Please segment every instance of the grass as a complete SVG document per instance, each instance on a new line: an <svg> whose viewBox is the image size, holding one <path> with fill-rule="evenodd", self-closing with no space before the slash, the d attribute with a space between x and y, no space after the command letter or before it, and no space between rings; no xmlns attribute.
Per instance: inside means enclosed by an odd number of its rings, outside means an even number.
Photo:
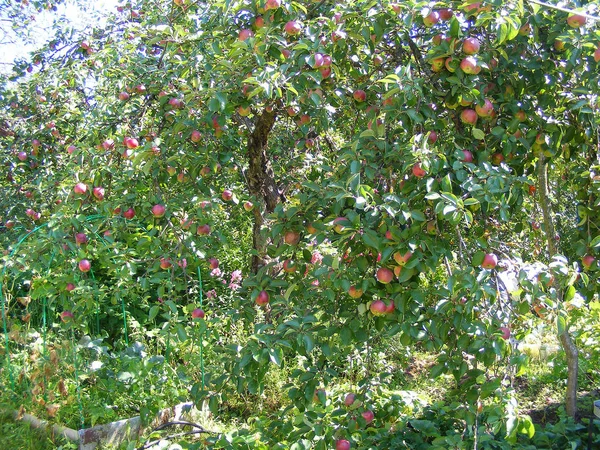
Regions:
<svg viewBox="0 0 600 450"><path fill-rule="evenodd" d="M78 449L77 444L71 442L59 436L52 436L52 433L45 430L33 428L29 423L14 420L12 416L4 414L0 416L0 448L26 450L67 450Z"/></svg>

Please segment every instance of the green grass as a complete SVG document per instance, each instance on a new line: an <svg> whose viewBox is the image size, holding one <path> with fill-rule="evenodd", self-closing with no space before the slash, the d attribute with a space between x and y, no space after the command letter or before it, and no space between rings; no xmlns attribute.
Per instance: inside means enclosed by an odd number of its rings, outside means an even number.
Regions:
<svg viewBox="0 0 600 450"><path fill-rule="evenodd" d="M78 449L77 444L71 442L60 436L52 436L52 430L48 431L34 428L28 423L21 421L15 421L10 415L0 415L0 448L7 449L32 450L65 450Z"/></svg>

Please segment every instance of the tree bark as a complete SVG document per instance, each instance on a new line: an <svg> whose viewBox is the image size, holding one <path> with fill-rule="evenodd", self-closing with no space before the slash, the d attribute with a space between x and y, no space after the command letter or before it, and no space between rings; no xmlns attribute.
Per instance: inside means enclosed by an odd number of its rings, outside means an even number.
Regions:
<svg viewBox="0 0 600 450"><path fill-rule="evenodd" d="M567 387L565 399L565 406L567 414L572 417L576 417L577 411L578 373L579 373L578 360L578 349L570 334L567 325L564 331L559 334L559 339L565 353L568 372ZM553 224L548 196L547 162L542 152L539 158L538 163L538 178L540 203L543 215L549 258L552 259L557 253L554 224ZM563 302L563 293L561 289L557 290L558 302Z"/></svg>
<svg viewBox="0 0 600 450"><path fill-rule="evenodd" d="M268 241L262 232L265 221L265 215L273 212L280 200L280 194L279 189L275 181L272 167L266 152L268 138L276 118L275 112L269 112L265 110L257 118L252 132L249 138L247 146L249 167L246 176L249 193L261 202L254 207L253 242L255 253L252 257L251 266L252 273L256 273L260 267L266 264L266 249Z"/></svg>

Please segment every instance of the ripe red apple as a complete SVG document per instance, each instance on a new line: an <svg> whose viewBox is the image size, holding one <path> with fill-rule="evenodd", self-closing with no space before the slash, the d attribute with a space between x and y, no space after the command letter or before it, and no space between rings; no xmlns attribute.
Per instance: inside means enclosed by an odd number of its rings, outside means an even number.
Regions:
<svg viewBox="0 0 600 450"><path fill-rule="evenodd" d="M74 188L74 192L77 194L82 195L86 193L87 192L87 188L86 184L82 183L77 183Z"/></svg>
<svg viewBox="0 0 600 450"><path fill-rule="evenodd" d="M291 231L286 231L284 235L284 242L289 245L297 245L300 239L300 234L296 231L295 231L289 230Z"/></svg>
<svg viewBox="0 0 600 450"><path fill-rule="evenodd" d="M15 222L11 220L7 220L4 225L5 225L6 228L10 230L10 229L14 228L15 224Z"/></svg>
<svg viewBox="0 0 600 450"><path fill-rule="evenodd" d="M570 27L574 28L578 28L583 26L586 22L586 17L581 15L575 14L570 14L567 19L567 23Z"/></svg>
<svg viewBox="0 0 600 450"><path fill-rule="evenodd" d="M437 133L435 131L431 131L428 136L428 141L430 144L434 144L437 141L438 137Z"/></svg>
<svg viewBox="0 0 600 450"><path fill-rule="evenodd" d="M460 117L461 121L466 124L475 125L477 121L478 117L476 111L472 109L465 109L461 112Z"/></svg>
<svg viewBox="0 0 600 450"><path fill-rule="evenodd" d="M213 270L218 268L219 266L219 261L215 258L209 258L209 261L208 259L210 269L212 269Z"/></svg>
<svg viewBox="0 0 600 450"><path fill-rule="evenodd" d="M232 199L233 195L232 191L225 189L222 193L222 199L225 201L229 201Z"/></svg>
<svg viewBox="0 0 600 450"><path fill-rule="evenodd" d="M283 271L286 273L292 273L296 272L297 268L297 265L292 261L288 259L284 261L283 266Z"/></svg>
<svg viewBox="0 0 600 450"><path fill-rule="evenodd" d="M384 316L386 313L386 304L381 300L375 300L370 304L370 308L369 308L371 312L374 316Z"/></svg>
<svg viewBox="0 0 600 450"><path fill-rule="evenodd" d="M26 152L22 151L20 152L18 152L17 157L20 161L24 161L27 160L28 156Z"/></svg>
<svg viewBox="0 0 600 450"><path fill-rule="evenodd" d="M493 113L494 109L493 105L490 100L486 99L485 99L484 103L482 106L478 105L475 106L475 110L478 116L484 118L490 117Z"/></svg>
<svg viewBox="0 0 600 450"><path fill-rule="evenodd" d="M265 10L278 9L281 5L281 0L267 0L265 4Z"/></svg>
<svg viewBox="0 0 600 450"><path fill-rule="evenodd" d="M445 67L445 63L446 59L442 57L438 58L436 58L431 61L431 70L434 72L441 72L444 67Z"/></svg>
<svg viewBox="0 0 600 450"><path fill-rule="evenodd" d="M437 11L432 11L432 12L423 18L423 23L425 27L431 27L439 22L439 15Z"/></svg>
<svg viewBox="0 0 600 450"><path fill-rule="evenodd" d="M453 17L453 13L451 9L445 8L438 10L438 12L440 20L444 21L448 21L449 20Z"/></svg>
<svg viewBox="0 0 600 450"><path fill-rule="evenodd" d="M356 299L360 298L363 294L363 293L362 289L360 289L354 286L351 286L348 291L348 294L351 298Z"/></svg>
<svg viewBox="0 0 600 450"><path fill-rule="evenodd" d="M90 261L86 259L81 259L78 264L79 270L85 273L85 272L89 272L91 269L91 265Z"/></svg>
<svg viewBox="0 0 600 450"><path fill-rule="evenodd" d="M124 140L124 142L125 146L129 149L134 149L138 147L139 145L138 140L134 138L128 137L127 136Z"/></svg>
<svg viewBox="0 0 600 450"><path fill-rule="evenodd" d="M389 283L393 280L393 275L394 277L393 271L388 268L382 267L377 270L376 276L378 280L379 281L384 284L388 284Z"/></svg>
<svg viewBox="0 0 600 450"><path fill-rule="evenodd" d="M510 338L511 333L510 328L503 326L498 329L502 332L501 338L502 336L502 339L507 340Z"/></svg>
<svg viewBox="0 0 600 450"><path fill-rule="evenodd" d="M114 148L114 140L110 139L105 139L107 140L103 141L102 146L103 149L108 151Z"/></svg>
<svg viewBox="0 0 600 450"><path fill-rule="evenodd" d="M491 157L491 160L492 164L496 165L500 165L504 160L505 159L503 154L499 152L495 152Z"/></svg>
<svg viewBox="0 0 600 450"><path fill-rule="evenodd" d="M324 79L328 78L331 74L332 70L331 67L323 67L321 68L320 69L320 73L323 79Z"/></svg>
<svg viewBox="0 0 600 450"><path fill-rule="evenodd" d="M152 207L151 211L152 215L156 218L160 218L164 216L166 209L164 205L160 204L157 204Z"/></svg>
<svg viewBox="0 0 600 450"><path fill-rule="evenodd" d="M516 113L515 114L515 118L520 122L525 122L527 119L527 115L524 110L520 110Z"/></svg>
<svg viewBox="0 0 600 450"><path fill-rule="evenodd" d="M302 29L302 27L300 23L296 21L292 20L287 22L284 27L285 32L289 35L296 35L300 33Z"/></svg>
<svg viewBox="0 0 600 450"><path fill-rule="evenodd" d="M344 401L344 405L348 407L353 405L356 399L356 395L353 393L348 393L345 397Z"/></svg>
<svg viewBox="0 0 600 450"><path fill-rule="evenodd" d="M133 219L133 218L135 215L135 210L132 208L128 208L123 214L123 216L127 219Z"/></svg>
<svg viewBox="0 0 600 450"><path fill-rule="evenodd" d="M207 224L202 224L204 225L199 225L197 229L197 234L199 235L206 236L210 234L211 233L211 229L209 225Z"/></svg>
<svg viewBox="0 0 600 450"><path fill-rule="evenodd" d="M72 321L74 319L74 315L71 311L67 310L66 310L61 313L61 320L63 323L67 323Z"/></svg>
<svg viewBox="0 0 600 450"><path fill-rule="evenodd" d="M118 96L119 100L123 101L127 101L130 97L129 93L122 91L124 92L120 92Z"/></svg>
<svg viewBox="0 0 600 450"><path fill-rule="evenodd" d="M395 308L395 302L392 300L391 299L386 307L385 312L386 314L390 314L394 312Z"/></svg>
<svg viewBox="0 0 600 450"><path fill-rule="evenodd" d="M369 410L367 410L361 413L362 416L365 420L368 426L374 419L374 415L373 411Z"/></svg>
<svg viewBox="0 0 600 450"><path fill-rule="evenodd" d="M481 267L485 269L494 269L498 263L498 259L496 255L494 254L486 254L484 257L482 264L481 262Z"/></svg>
<svg viewBox="0 0 600 450"><path fill-rule="evenodd" d="M250 211L252 210L254 206L252 202L248 201L246 202L245 202L243 206L246 211Z"/></svg>
<svg viewBox="0 0 600 450"><path fill-rule="evenodd" d="M461 60L460 67L463 72L467 74L475 74L479 73L480 69L478 65L477 61L474 57L470 56L467 56Z"/></svg>
<svg viewBox="0 0 600 450"><path fill-rule="evenodd" d="M336 445L335 450L349 450L351 447L351 445L349 441L345 439L340 439L336 441Z"/></svg>
<svg viewBox="0 0 600 450"><path fill-rule="evenodd" d="M362 90L358 89L360 90L355 90L353 94L353 98L358 102L364 102L366 99L366 92L363 90Z"/></svg>
<svg viewBox="0 0 600 450"><path fill-rule="evenodd" d="M192 319L204 319L205 315L205 313L202 309L198 308L197 308L193 310L191 314Z"/></svg>
<svg viewBox="0 0 600 450"><path fill-rule="evenodd" d="M163 256L160 261L160 268L164 270L168 269L173 266L172 265L172 264L168 258L164 258Z"/></svg>
<svg viewBox="0 0 600 450"><path fill-rule="evenodd" d="M595 62L600 62L600 44L599 44L595 51L593 55Z"/></svg>
<svg viewBox="0 0 600 450"><path fill-rule="evenodd" d="M250 114L251 110L252 109L248 106L246 107L242 106L237 107L237 111L242 117L246 117Z"/></svg>
<svg viewBox="0 0 600 450"><path fill-rule="evenodd" d="M467 38L463 43L463 52L468 55L478 54L480 47L480 43L478 39L476 38Z"/></svg>
<svg viewBox="0 0 600 450"><path fill-rule="evenodd" d="M261 306L265 305L269 303L269 295L266 291L262 290L263 291L260 291L255 301L257 305Z"/></svg>
<svg viewBox="0 0 600 450"><path fill-rule="evenodd" d="M70 292L74 290L75 289L75 285L72 283L67 283L66 288L65 288L67 292Z"/></svg>
<svg viewBox="0 0 600 450"><path fill-rule="evenodd" d="M202 137L201 133L197 130L193 130L191 134L191 141L195 143L200 142L202 138Z"/></svg>
<svg viewBox="0 0 600 450"><path fill-rule="evenodd" d="M405 265L412 256L412 252L408 251L406 253L402 254L399 252L394 253L393 257L397 264L401 266Z"/></svg>
<svg viewBox="0 0 600 450"><path fill-rule="evenodd" d="M595 260L595 258L591 255L585 255L582 259L582 264L585 270L586 269L590 269L590 268L593 264Z"/></svg>
<svg viewBox="0 0 600 450"><path fill-rule="evenodd" d="M464 156L462 160L462 162L472 163L474 160L473 154L471 151L464 149L466 150L462 150Z"/></svg>
<svg viewBox="0 0 600 450"><path fill-rule="evenodd" d="M88 242L88 238L86 234L84 233L77 233L76 232L75 237L76 244L80 245L85 244Z"/></svg>
<svg viewBox="0 0 600 450"><path fill-rule="evenodd" d="M105 194L105 190L103 187L99 186L93 188L92 192L95 198L100 201L104 199Z"/></svg>
<svg viewBox="0 0 600 450"><path fill-rule="evenodd" d="M415 163L412 168L412 172L414 176L418 178L422 178L426 175L426 171L423 169L421 167L420 163Z"/></svg>
<svg viewBox="0 0 600 450"><path fill-rule="evenodd" d="M67 153L72 154L76 149L77 148L73 145L71 145L67 147Z"/></svg>

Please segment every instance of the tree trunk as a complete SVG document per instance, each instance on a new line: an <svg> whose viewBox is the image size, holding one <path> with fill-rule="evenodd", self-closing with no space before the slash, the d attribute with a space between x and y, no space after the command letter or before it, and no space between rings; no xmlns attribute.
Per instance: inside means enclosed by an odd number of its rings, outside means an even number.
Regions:
<svg viewBox="0 0 600 450"><path fill-rule="evenodd" d="M572 417L575 417L577 413L578 370L578 350L569 332L567 325L564 331L559 334L559 339L565 353L568 371L567 387L565 399L565 406L567 414ZM551 210L548 197L547 163L542 152L538 161L538 182L540 203L543 215L549 258L551 259L556 255L557 251L555 237L555 231L551 215ZM557 293L559 303L563 301L563 292L559 289Z"/></svg>
<svg viewBox="0 0 600 450"><path fill-rule="evenodd" d="M276 113L264 110L261 115L257 117L254 128L248 140L248 158L249 166L246 176L249 193L261 202L254 207L253 241L253 247L256 253L252 256L251 267L252 272L256 273L260 267L266 264L266 249L268 241L262 232L266 214L272 213L280 200L280 193L274 178L274 174L266 152L267 143L269 134L275 122Z"/></svg>

